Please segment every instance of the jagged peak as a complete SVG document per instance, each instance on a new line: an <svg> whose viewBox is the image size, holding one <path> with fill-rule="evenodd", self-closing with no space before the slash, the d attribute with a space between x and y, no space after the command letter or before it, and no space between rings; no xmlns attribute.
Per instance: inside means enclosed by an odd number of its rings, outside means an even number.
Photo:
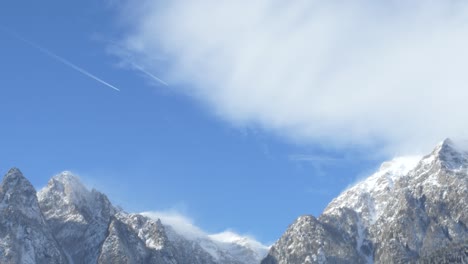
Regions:
<svg viewBox="0 0 468 264"><path fill-rule="evenodd" d="M454 152L463 154L468 152L468 140L458 140L460 139L455 140L450 138L447 138L440 142L439 142L431 154L442 154L448 152Z"/></svg>
<svg viewBox="0 0 468 264"><path fill-rule="evenodd" d="M66 203L81 204L81 201L93 201L93 191L88 189L81 181L79 177L69 171L65 171L56 175L50 179L46 187L40 190L38 194L39 200L41 200L48 196L49 193L57 193L61 196Z"/></svg>
<svg viewBox="0 0 468 264"><path fill-rule="evenodd" d="M14 179L23 178L25 179L24 175L22 173L18 168L14 167L8 171L4 177L4 181L10 179Z"/></svg>
<svg viewBox="0 0 468 264"><path fill-rule="evenodd" d="M442 153L448 151L456 151L458 150L455 144L452 139L448 138L445 138L445 139L437 144L432 153L437 154Z"/></svg>
<svg viewBox="0 0 468 264"><path fill-rule="evenodd" d="M19 175L23 176L22 172L20 171L21 170L15 167L12 167L7 173L7 175L12 174L21 174Z"/></svg>
<svg viewBox="0 0 468 264"><path fill-rule="evenodd" d="M78 176L69 171L65 171L58 174L51 178L46 186L39 191L37 195L40 202L43 202L49 200L55 200L59 203L69 206L80 208L84 210L88 210L95 211L98 215L103 208L103 206L114 212L118 209L114 208L106 195L94 189L89 188L84 184L82 182Z"/></svg>
<svg viewBox="0 0 468 264"><path fill-rule="evenodd" d="M79 177L74 174L70 171L64 171L52 177L51 181L59 182L60 183L70 185L84 186L81 181Z"/></svg>
<svg viewBox="0 0 468 264"><path fill-rule="evenodd" d="M452 146L454 143L452 139L450 138L446 138L440 142L439 145Z"/></svg>
<svg viewBox="0 0 468 264"><path fill-rule="evenodd" d="M363 188L371 191L375 189L375 181L381 179L384 175L391 183L400 177L406 175L420 164L430 164L436 160L446 168L451 169L456 169L468 166L468 141L457 140L457 141L450 138L445 138L443 141L439 142L431 153L423 157L419 156L406 156L396 157L388 161L382 163L379 169L375 173L346 189L343 193L344 193L355 188Z"/></svg>
<svg viewBox="0 0 468 264"><path fill-rule="evenodd" d="M429 155L425 156L423 160L425 164L435 161L443 167L443 168L451 170L457 170L468 166L468 141L464 141L460 140L455 141L449 138L446 138L435 147L435 148Z"/></svg>
<svg viewBox="0 0 468 264"><path fill-rule="evenodd" d="M86 192L84 193L90 192L87 187L83 184L79 177L69 171L65 171L56 175L49 180L48 185L49 186L63 192Z"/></svg>
<svg viewBox="0 0 468 264"><path fill-rule="evenodd" d="M402 176L406 175L413 169L417 166L421 159L421 156L403 156L399 157L396 157L388 161L383 162L378 170L373 174L359 181L355 184L345 190L342 194L357 189L361 190L361 192L371 192L378 191L378 189L386 188L388 185L392 186L394 181ZM335 200L341 196L340 194ZM385 181L381 180L385 179Z"/></svg>
<svg viewBox="0 0 468 264"><path fill-rule="evenodd" d="M292 226L298 226L306 224L314 224L318 223L318 222L317 218L312 215L303 215L299 217L298 217L294 223L293 222Z"/></svg>
<svg viewBox="0 0 468 264"><path fill-rule="evenodd" d="M18 168L14 167L13 167L6 173L1 184L1 189L6 190L4 189L19 188L25 188L36 191L35 190L31 183L30 183L28 179L25 178L23 174Z"/></svg>
<svg viewBox="0 0 468 264"><path fill-rule="evenodd" d="M40 211L35 189L29 181L29 180L25 178L21 171L17 168L11 168L4 177L2 182L0 185L0 210L7 208L16 212L20 212L24 216L30 219L41 222L43 221ZM0 212L1 215L4 212Z"/></svg>

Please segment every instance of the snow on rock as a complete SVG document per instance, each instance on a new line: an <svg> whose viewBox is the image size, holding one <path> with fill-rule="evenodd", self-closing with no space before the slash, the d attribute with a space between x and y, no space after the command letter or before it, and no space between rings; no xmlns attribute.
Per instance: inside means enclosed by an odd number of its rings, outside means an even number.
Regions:
<svg viewBox="0 0 468 264"><path fill-rule="evenodd" d="M44 263L98 263L102 264L113 263L137 264L141 263L176 264L241 264L258 263L266 252L266 248L251 238L239 236L231 232L222 233L211 237L192 224L188 227L192 232L176 232L170 225L165 225L159 220L140 214L127 213L114 207L105 195L93 189L89 189L83 185L78 177L69 172L63 172L51 178L47 185L37 193L33 187L18 169L11 169L5 176L0 186L0 263L23 263L27 264Z"/></svg>
<svg viewBox="0 0 468 264"><path fill-rule="evenodd" d="M76 263L86 262L87 263L96 263L100 252L100 247L106 238L111 218L116 211L106 196L94 190L88 190L81 182L78 177L69 172L64 172L55 176L49 181L47 186L40 190L37 196L44 216L51 228L53 233L57 240L62 246L64 251L71 260Z"/></svg>
<svg viewBox="0 0 468 264"><path fill-rule="evenodd" d="M261 263L270 264L321 263L324 259L326 263L405 263L432 258L436 255L441 259L459 262L468 261L468 175L468 148L446 139L435 147L434 151L423 157L407 157L397 158L383 164L377 172L346 190L331 202L317 220L312 217L299 217L272 247L268 255Z"/></svg>
<svg viewBox="0 0 468 264"><path fill-rule="evenodd" d="M66 263L66 258L51 233L48 226L42 216L36 196L36 192L31 184L18 169L12 168L5 176L0 186L0 263L22 263L27 264L44 263Z"/></svg>
<svg viewBox="0 0 468 264"><path fill-rule="evenodd" d="M399 157L387 162L383 163L378 171L366 179L358 183L346 190L329 204L324 211L324 214L335 214L339 212L338 208L353 208L359 215L365 224L372 224L379 218L386 206L391 190L393 190L395 181L406 174L417 166L422 157L418 156L409 156L407 157Z"/></svg>

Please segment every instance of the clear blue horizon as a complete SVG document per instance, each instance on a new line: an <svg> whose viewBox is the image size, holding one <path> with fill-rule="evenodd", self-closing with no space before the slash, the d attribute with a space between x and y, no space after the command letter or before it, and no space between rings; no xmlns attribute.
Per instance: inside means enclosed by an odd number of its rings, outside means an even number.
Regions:
<svg viewBox="0 0 468 264"><path fill-rule="evenodd" d="M264 243L273 243L298 216L306 214L319 215L328 203L348 186L377 169L380 163L391 156L380 152L376 146L385 147L378 144L348 144L345 148L328 144L330 140L296 140L284 135L284 130L271 130L261 122L246 123L232 122L204 101L181 91L193 89L190 82L172 82L165 70L170 61L157 62L152 74L168 82L167 86L123 65L121 59L109 50L110 45L124 36L127 28L118 17L123 11L116 8L112 1L91 1L67 2L55 0L45 2L20 0L2 3L0 10L0 88L0 121L2 125L0 140L0 173L5 174L10 167L18 167L36 188L42 188L53 175L65 170L72 171L81 177L85 183L105 193L116 204L131 212L154 211L176 211L191 218L197 226L210 233L231 229L241 234L250 234ZM121 90L117 91L30 45L7 32L13 32L63 58Z"/></svg>

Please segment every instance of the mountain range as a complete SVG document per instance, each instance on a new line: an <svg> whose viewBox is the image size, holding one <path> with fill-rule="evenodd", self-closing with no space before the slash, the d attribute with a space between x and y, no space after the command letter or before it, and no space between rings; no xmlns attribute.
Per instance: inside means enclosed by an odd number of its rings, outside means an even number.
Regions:
<svg viewBox="0 0 468 264"><path fill-rule="evenodd" d="M7 172L0 185L0 263L119 263L204 264L255 264L356 263L468 263L468 152L447 138L426 156L402 157L383 163L377 172L346 190L332 201L320 216L301 215L272 246L268 247L248 237L243 237L231 232L209 235L199 232L187 234L153 216L149 213L128 213L113 205L105 195L96 190L87 188L71 172L64 172L51 178L46 187L37 191L18 169L14 168Z"/></svg>
<svg viewBox="0 0 468 264"><path fill-rule="evenodd" d="M256 264L266 255L268 247L248 237L243 237L231 232L209 235L200 232L187 235L145 214L128 213L112 205L107 196L93 189L90 190L83 185L77 177L68 172L64 172L52 178L44 188L37 192L31 184L18 169L12 168L4 177L0 187L0 264L65 263L111 263L116 264L120 263L197 264L245 264Z"/></svg>

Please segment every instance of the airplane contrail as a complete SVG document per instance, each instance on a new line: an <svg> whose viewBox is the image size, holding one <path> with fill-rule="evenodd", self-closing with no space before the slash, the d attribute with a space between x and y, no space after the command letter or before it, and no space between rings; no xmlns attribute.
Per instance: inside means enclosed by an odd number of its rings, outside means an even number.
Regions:
<svg viewBox="0 0 468 264"><path fill-rule="evenodd" d="M131 58L126 58L124 61L130 65L130 67L139 71L151 78L162 84L166 86L169 86L169 84L160 78L148 71L146 69L139 65L134 62L133 61ZM117 47L119 49L126 50L120 44L113 41L108 41Z"/></svg>
<svg viewBox="0 0 468 264"><path fill-rule="evenodd" d="M80 67L61 57L53 53L48 50L36 45L31 45L43 53L60 62L83 74L88 77L97 81L102 84L107 86L117 91L120 91L120 89L94 75Z"/></svg>
<svg viewBox="0 0 468 264"><path fill-rule="evenodd" d="M142 67L134 63L131 63L133 67L150 77L160 83L164 85L169 86L168 83L167 83L153 74L149 72Z"/></svg>
<svg viewBox="0 0 468 264"><path fill-rule="evenodd" d="M0 27L0 31L1 30L11 35L39 51L44 54L69 67L96 81L108 87L117 91L120 91L120 89L109 83L94 75L82 68L76 65L62 57L26 39L16 33L6 29L2 27Z"/></svg>

